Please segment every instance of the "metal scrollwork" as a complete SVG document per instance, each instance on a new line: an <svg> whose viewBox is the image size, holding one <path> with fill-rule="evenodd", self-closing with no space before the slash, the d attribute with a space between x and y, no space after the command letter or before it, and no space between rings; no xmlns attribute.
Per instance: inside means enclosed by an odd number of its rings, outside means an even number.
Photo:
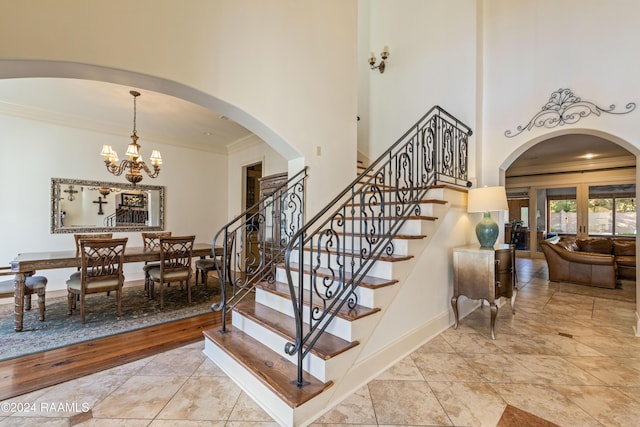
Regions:
<svg viewBox="0 0 640 427"><path fill-rule="evenodd" d="M466 185L468 140L471 130L439 107L434 107L403 136L375 161L351 184L294 235L290 237L284 258L285 269L296 325L296 340L287 344L284 350L291 355L296 354L298 361L298 385L303 387L302 362L317 340L340 311L357 309L363 285L367 283L372 265L383 257L395 257L397 248L405 246L398 243L405 223L409 218L428 219L420 214L428 191L436 184ZM301 273L306 265L305 275Z"/></svg>
<svg viewBox="0 0 640 427"><path fill-rule="evenodd" d="M536 115L524 126L517 126L516 131L507 130L504 134L507 137L514 137L526 130L530 130L535 127L539 127L552 128L566 124L573 124L579 121L579 120L592 114L599 116L603 113L616 114L627 114L634 110L637 105L633 102L626 103L625 111L613 111L617 108L613 104L607 109L599 106L592 102L584 100L578 97L569 89L562 89L562 88L552 93L548 101Z"/></svg>

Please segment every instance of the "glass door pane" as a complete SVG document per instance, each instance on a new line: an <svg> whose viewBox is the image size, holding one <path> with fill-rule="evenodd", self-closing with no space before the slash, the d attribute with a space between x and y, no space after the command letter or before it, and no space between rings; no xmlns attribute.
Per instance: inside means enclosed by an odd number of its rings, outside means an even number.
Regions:
<svg viewBox="0 0 640 427"><path fill-rule="evenodd" d="M543 190L546 195L547 225L547 235L552 234L561 236L566 235L570 235L575 236L578 232L578 204L576 187L567 187L563 188L551 188Z"/></svg>
<svg viewBox="0 0 640 427"><path fill-rule="evenodd" d="M615 221L614 223L616 236L635 236L637 231L636 226L636 220L637 216L636 211L636 197L622 198L616 198L615 205Z"/></svg>
<svg viewBox="0 0 640 427"><path fill-rule="evenodd" d="M636 236L636 209L635 184L618 184L616 185L607 185L589 186L588 211L588 225L589 235L598 236Z"/></svg>
<svg viewBox="0 0 640 427"><path fill-rule="evenodd" d="M511 189L507 192L507 196L509 211L509 221L505 223L505 242L515 245L516 250L521 251L529 251L531 239L529 221L530 223L529 205L530 201L528 189Z"/></svg>

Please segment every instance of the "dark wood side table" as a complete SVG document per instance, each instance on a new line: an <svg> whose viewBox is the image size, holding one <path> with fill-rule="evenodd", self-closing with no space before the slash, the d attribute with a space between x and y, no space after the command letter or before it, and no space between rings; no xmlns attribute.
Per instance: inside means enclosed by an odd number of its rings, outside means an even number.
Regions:
<svg viewBox="0 0 640 427"><path fill-rule="evenodd" d="M492 339L495 339L495 321L498 309L497 302L501 297L510 298L512 311L515 315L515 299L517 294L515 264L515 245L501 244L496 244L493 249L480 249L479 245L472 245L453 248L454 292L451 302L455 318L455 329L458 325L458 296L463 295L470 299L488 301L491 309L491 320L490 329Z"/></svg>

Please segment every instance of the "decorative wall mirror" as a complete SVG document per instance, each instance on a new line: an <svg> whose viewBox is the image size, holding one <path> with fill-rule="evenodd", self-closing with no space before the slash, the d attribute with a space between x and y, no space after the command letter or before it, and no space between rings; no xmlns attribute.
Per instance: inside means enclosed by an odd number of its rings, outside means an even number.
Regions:
<svg viewBox="0 0 640 427"><path fill-rule="evenodd" d="M165 190L164 186L134 185L123 183L118 183L58 178L51 178L51 233L109 232L150 231L164 230L164 194Z"/></svg>

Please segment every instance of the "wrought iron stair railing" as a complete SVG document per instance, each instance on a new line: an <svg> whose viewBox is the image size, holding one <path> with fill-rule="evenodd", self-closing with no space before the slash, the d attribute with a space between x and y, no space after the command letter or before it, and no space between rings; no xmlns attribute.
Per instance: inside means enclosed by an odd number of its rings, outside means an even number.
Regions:
<svg viewBox="0 0 640 427"><path fill-rule="evenodd" d="M394 255L393 239L409 217L421 215L420 203L433 184L440 183L467 186L468 138L472 133L470 128L438 106L434 106L412 127L343 191L290 238L284 259L286 272L296 322L296 339L285 346L286 353L297 358L298 377L295 383L300 387L305 385L303 378L303 361L339 311L345 306L353 309L358 303L357 288L379 257ZM292 270L299 270L294 283ZM306 268L308 275L302 274Z"/></svg>
<svg viewBox="0 0 640 427"><path fill-rule="evenodd" d="M213 247L219 246L223 247L221 262L215 264L221 288L221 300L211 306L212 311L222 311L222 325L221 332L227 332L227 314L254 289L257 284L263 281L273 281L275 277L275 265L283 262L285 249L290 239L304 224L304 215L305 179L307 175L307 168L305 167L270 194L262 198L219 230L213 240Z"/></svg>

